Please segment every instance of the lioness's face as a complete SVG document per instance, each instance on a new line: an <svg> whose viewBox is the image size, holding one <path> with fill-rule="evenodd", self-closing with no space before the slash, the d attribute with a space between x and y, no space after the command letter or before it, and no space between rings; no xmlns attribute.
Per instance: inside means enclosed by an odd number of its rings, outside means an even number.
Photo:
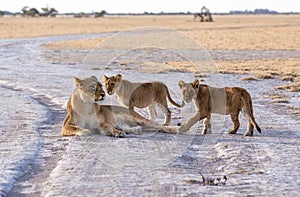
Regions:
<svg viewBox="0 0 300 197"><path fill-rule="evenodd" d="M121 75L119 73L118 75L110 77L108 77L104 75L102 78L103 82L105 83L105 87L108 94L110 95L114 94L114 93L116 90L118 86L121 79Z"/></svg>
<svg viewBox="0 0 300 197"><path fill-rule="evenodd" d="M93 76L83 79L82 80L75 77L73 78L76 85L80 92L86 96L84 97L90 98L91 101L95 101L95 102L99 101L104 100L105 95L105 91L103 90L102 85L97 79L95 76Z"/></svg>
<svg viewBox="0 0 300 197"><path fill-rule="evenodd" d="M179 84L178 84L180 88L182 93L182 97L184 102L187 103L191 102L193 99L197 97L197 93L193 83L184 83L183 81L179 81Z"/></svg>

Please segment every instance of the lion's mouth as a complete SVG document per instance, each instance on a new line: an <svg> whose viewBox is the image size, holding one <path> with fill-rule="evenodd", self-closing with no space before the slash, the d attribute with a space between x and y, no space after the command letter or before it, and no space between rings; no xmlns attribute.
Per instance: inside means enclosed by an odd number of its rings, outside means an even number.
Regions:
<svg viewBox="0 0 300 197"><path fill-rule="evenodd" d="M191 102L191 99L185 99L185 103L187 103Z"/></svg>
<svg viewBox="0 0 300 197"><path fill-rule="evenodd" d="M102 101L105 99L105 95L101 95L99 96L95 96L95 100L94 98L95 102Z"/></svg>
<svg viewBox="0 0 300 197"><path fill-rule="evenodd" d="M106 92L110 95L112 95L114 93L111 91Z"/></svg>

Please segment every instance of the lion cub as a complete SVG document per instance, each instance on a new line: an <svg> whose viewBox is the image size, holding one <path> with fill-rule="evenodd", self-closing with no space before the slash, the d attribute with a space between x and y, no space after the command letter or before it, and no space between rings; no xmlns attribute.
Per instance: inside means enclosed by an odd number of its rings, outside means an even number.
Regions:
<svg viewBox="0 0 300 197"><path fill-rule="evenodd" d="M119 103L124 105L124 106L128 107L129 111L134 111L134 107L141 108L148 108L149 115L151 120L153 120L157 117L157 113L155 108L157 104L161 108L165 115L164 125L169 125L171 120L171 113L168 107L167 98L171 103L177 107L184 107L184 102L180 105L175 102L171 97L168 88L164 83L156 81L155 82L139 83L133 83L127 80L122 79L122 74L117 74L116 76L108 77L104 75L102 79L105 84L107 93L110 95L115 94L117 99Z"/></svg>
<svg viewBox="0 0 300 197"><path fill-rule="evenodd" d="M141 134L142 128L147 128L154 129L168 133L175 133L175 129L173 128L162 126L143 117L136 113L132 116L125 107L106 105L100 105L96 102L104 100L105 94L104 90L102 88L102 84L98 81L96 77L92 76L81 80L81 79L74 77L73 78L76 87L69 100L67 106L67 113L62 128L61 135L64 136L80 135L93 132L117 137L123 137L127 133Z"/></svg>
<svg viewBox="0 0 300 197"><path fill-rule="evenodd" d="M186 83L181 80L178 84L182 92L184 102L188 103L193 100L196 108L196 113L191 117L179 128L179 132L185 132L189 129L198 121L205 119L203 123L204 127L202 133L202 134L211 133L211 126L210 122L211 114L214 113L227 115L229 114L233 123L233 129L227 132L230 134L235 134L239 128L240 124L238 119L239 113L241 109L248 120L248 124L247 131L244 136L252 136L254 127L257 131L261 133L261 130L255 121L253 114L252 102L250 94L244 89L239 87L234 87L216 88L203 84L200 85L198 80L196 80L192 83Z"/></svg>

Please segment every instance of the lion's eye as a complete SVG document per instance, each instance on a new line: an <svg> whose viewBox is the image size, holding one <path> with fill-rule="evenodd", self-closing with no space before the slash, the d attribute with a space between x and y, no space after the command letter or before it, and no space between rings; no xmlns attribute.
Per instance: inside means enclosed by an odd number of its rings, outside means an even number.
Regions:
<svg viewBox="0 0 300 197"><path fill-rule="evenodd" d="M92 86L90 86L90 90L93 91L97 90L96 89L96 86L94 85Z"/></svg>

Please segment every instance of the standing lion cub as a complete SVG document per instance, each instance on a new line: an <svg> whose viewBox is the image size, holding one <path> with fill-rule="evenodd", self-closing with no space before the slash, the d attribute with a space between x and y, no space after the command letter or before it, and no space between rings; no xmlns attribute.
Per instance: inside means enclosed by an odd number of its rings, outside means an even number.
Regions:
<svg viewBox="0 0 300 197"><path fill-rule="evenodd" d="M179 128L179 132L185 132L189 129L198 121L204 119L203 123L204 127L202 133L202 134L211 133L211 128L210 119L212 113L222 114L226 115L229 114L233 123L233 129L227 132L230 134L235 134L237 131L240 125L238 118L240 111L242 110L248 120L248 124L247 131L244 136L252 136L254 127L257 131L261 133L261 130L255 121L253 114L253 110L251 97L249 93L244 89L239 87L234 87L216 88L203 84L200 85L198 80L196 80L192 83L186 83L181 80L178 84L182 92L184 102L188 103L193 100L196 108L196 113L191 117Z"/></svg>
<svg viewBox="0 0 300 197"><path fill-rule="evenodd" d="M134 107L140 108L144 108L148 107L149 114L152 121L157 117L156 109L155 108L157 104L161 108L165 115L164 125L169 125L171 120L171 113L168 107L167 98L171 103L177 107L184 107L184 102L180 105L175 102L171 97L168 88L164 83L156 81L152 82L142 83L133 83L127 80L122 79L122 74L117 74L116 76L108 77L104 75L102 79L105 84L107 93L110 95L115 94L117 99L120 104L122 104L128 108L130 112L134 112Z"/></svg>

